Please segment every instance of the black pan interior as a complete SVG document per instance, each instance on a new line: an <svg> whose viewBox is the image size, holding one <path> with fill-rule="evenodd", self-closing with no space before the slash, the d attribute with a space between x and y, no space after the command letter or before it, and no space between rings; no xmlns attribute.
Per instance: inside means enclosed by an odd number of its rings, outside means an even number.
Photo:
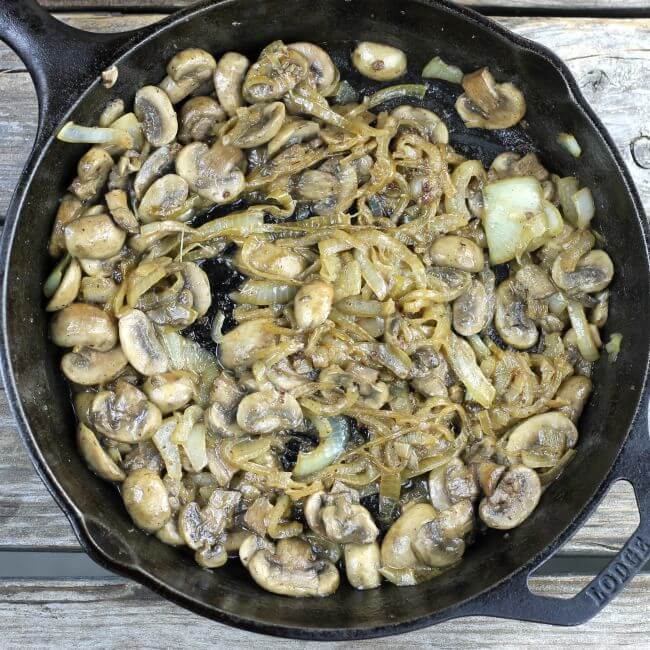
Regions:
<svg viewBox="0 0 650 650"><path fill-rule="evenodd" d="M355 40L385 41L406 51L409 59L409 81L416 81L424 64L436 54L468 71L488 64L498 78L511 79L523 89L529 105L525 126L512 132L466 132L452 108L459 89L443 82L431 82L424 104L439 113L450 126L452 143L465 153L487 162L502 150L538 151L546 166L565 175L575 173L594 191L599 215L597 226L616 265L608 330L623 333L623 350L615 365L602 360L597 371L595 393L582 421L578 456L563 477L546 492L539 508L523 525L507 534L492 531L471 548L459 568L421 586L399 589L388 584L371 592L357 592L343 585L334 597L322 600L297 601L260 591L235 561L214 573L201 569L187 556L134 529L115 490L89 472L75 451L74 424L67 388L58 370L59 352L47 341L47 322L40 288L52 264L45 253L57 201L72 178L82 149L50 141L35 174L17 227L8 269L7 322L11 361L23 410L41 454L53 477L79 513L92 539L114 560L151 576L161 588L182 595L199 610L230 622L272 632L275 625L295 635L309 635L309 629L337 635L395 631L397 626L451 615L451 608L496 584L550 546L584 508L604 480L623 443L636 408L648 360L648 330L640 319L650 312L647 250L639 215L605 141L573 99L563 76L544 55L512 42L499 33L442 5L413 1L396 3L389 0L262 0L253 3L237 0L201 10L194 18L183 19L137 47L119 65L119 82L110 92L96 84L76 106L71 117L80 123L94 123L108 98L117 94L129 102L138 87L161 80L166 62L178 49L197 45L218 54L233 48L255 58L260 48L274 39L316 41L332 52L345 75L349 73L349 53ZM583 147L583 156L577 163L554 143L559 131L573 132ZM369 89L368 81L350 73L354 86Z"/></svg>

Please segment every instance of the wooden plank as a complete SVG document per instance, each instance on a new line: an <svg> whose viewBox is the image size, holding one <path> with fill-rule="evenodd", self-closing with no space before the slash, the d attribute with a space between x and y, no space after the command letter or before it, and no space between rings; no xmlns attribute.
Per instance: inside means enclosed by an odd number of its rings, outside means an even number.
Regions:
<svg viewBox="0 0 650 650"><path fill-rule="evenodd" d="M21 580L0 582L0 621L3 631L3 648L86 647L103 648L172 648L191 644L191 648L211 650L215 648L247 649L258 644L266 650L296 650L306 647L304 642L258 636L204 619L163 600L142 587L120 579L49 581ZM398 650L436 648L454 649L483 647L516 648L539 648L541 638L548 637L556 648L610 648L622 645L647 648L650 626L648 614L648 594L650 590L650 575L636 577L617 598L594 619L578 628L560 628L485 617L472 617L444 623L434 627L394 637L355 642L353 647ZM581 580L571 577L534 579L536 589L548 596L569 597L581 587ZM348 648L352 645L342 642L337 644L311 643L309 649Z"/></svg>
<svg viewBox="0 0 650 650"><path fill-rule="evenodd" d="M521 34L536 38L554 49L568 61L596 110L605 121L632 170L647 207L650 208L650 172L635 166L630 153L630 143L650 122L650 54L644 47L650 34L650 20L582 20L543 18L508 19L502 22ZM11 422L4 395L0 392L0 424L2 428L0 476L0 548L43 548L76 549L78 545L66 521L32 469ZM4 213L21 167L28 153L36 119L36 103L31 82L21 63L6 47L0 45L0 68L13 71L0 76L0 214ZM614 551L633 529L637 520L634 500L621 484L613 488L608 501L567 546L565 553L600 554ZM159 18L159 16L75 14L62 17L77 26L96 31L130 29Z"/></svg>
<svg viewBox="0 0 650 650"><path fill-rule="evenodd" d="M525 9L540 11L562 10L563 12L578 11L620 11L622 7L629 10L636 9L648 9L647 0L499 0L456 0L457 4L470 6L479 9L487 9L491 11ZM183 8L191 5L197 0L41 0L41 4L53 10L64 10L72 8L76 9L91 10L95 8L112 8L119 9L130 8L143 10L164 8L169 9Z"/></svg>

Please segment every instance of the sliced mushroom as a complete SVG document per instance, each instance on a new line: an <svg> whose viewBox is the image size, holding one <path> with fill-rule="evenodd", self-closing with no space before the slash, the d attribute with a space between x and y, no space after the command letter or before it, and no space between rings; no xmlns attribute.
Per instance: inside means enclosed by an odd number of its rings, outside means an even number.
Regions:
<svg viewBox="0 0 650 650"><path fill-rule="evenodd" d="M143 390L149 399L159 408L164 416L184 407L194 398L197 388L197 376L193 373L186 371L171 371L160 374L149 376L143 385Z"/></svg>
<svg viewBox="0 0 650 650"><path fill-rule="evenodd" d="M153 147L161 147L174 141L178 131L178 123L177 116L169 97L163 90L154 86L144 86L137 91L134 102L134 113L142 124L142 129L147 140Z"/></svg>
<svg viewBox="0 0 650 650"><path fill-rule="evenodd" d="M230 145L240 148L254 148L267 143L279 132L285 117L285 105L281 102L274 102L267 104L259 104L249 107L238 108L236 114L227 124L221 132L221 139L224 145Z"/></svg>
<svg viewBox="0 0 650 650"><path fill-rule="evenodd" d="M196 551L195 558L197 563L208 568L216 568L223 565L227 560L227 554L225 549L226 529L231 526L234 512L241 498L241 493L234 491L217 488L212 493L205 507L201 508L193 501L184 506L179 513L178 522L179 531L185 543L192 549Z"/></svg>
<svg viewBox="0 0 650 650"><path fill-rule="evenodd" d="M274 390L263 390L246 396L240 403L237 410L237 423L244 431L257 435L261 435L283 430L290 430L298 428L302 423L303 419L302 410L296 399L287 393L280 393Z"/></svg>
<svg viewBox="0 0 650 650"><path fill-rule="evenodd" d="M66 251L64 230L67 225L76 219L81 215L83 208L81 201L75 196L71 194L66 194L62 198L57 211L50 239L49 248L49 253L52 257L58 258Z"/></svg>
<svg viewBox="0 0 650 650"><path fill-rule="evenodd" d="M349 492L327 495L321 491L312 495L306 500L304 508L305 517L310 528L319 535L333 542L343 544L369 544L377 538L379 532L368 510L359 504L358 499L352 499Z"/></svg>
<svg viewBox="0 0 650 650"><path fill-rule="evenodd" d="M320 94L326 97L334 93L339 80L339 74L337 69L327 52L320 47L312 43L306 42L295 42L287 46L287 47L300 53L308 61L310 78L316 87Z"/></svg>
<svg viewBox="0 0 650 650"><path fill-rule="evenodd" d="M119 319L119 336L123 351L130 364L139 372L148 376L167 372L169 368L169 360L158 338L152 323L142 311L135 309Z"/></svg>
<svg viewBox="0 0 650 650"><path fill-rule="evenodd" d="M497 330L504 342L518 349L524 350L534 346L540 334L533 320L527 316L524 298L520 293L516 284L511 278L501 283L496 290L496 305L494 323Z"/></svg>
<svg viewBox="0 0 650 650"><path fill-rule="evenodd" d="M448 144L449 140L448 130L445 124L438 115L424 108L407 105L400 105L391 112L392 116L401 123L415 129L424 137L435 144Z"/></svg>
<svg viewBox="0 0 650 650"><path fill-rule="evenodd" d="M482 499L479 508L479 514L482 521L489 527L502 530L511 529L521 524L535 509L541 496L541 486L539 478L535 471L522 465L514 465L505 472L492 495Z"/></svg>
<svg viewBox="0 0 650 650"><path fill-rule="evenodd" d="M560 254L554 261L551 272L553 280L559 288L572 292L596 293L605 289L611 283L614 272L614 267L611 259L607 253L601 250L592 250L579 260L575 270L567 272L563 268L564 257Z"/></svg>
<svg viewBox="0 0 650 650"><path fill-rule="evenodd" d="M484 259L482 250L475 242L470 239L453 235L448 235L437 238L429 249L429 254L433 263L442 267L448 267L475 273L480 272L484 266Z"/></svg>
<svg viewBox="0 0 650 650"><path fill-rule="evenodd" d="M80 423L77 430L77 440L79 449L82 456L89 466L91 470L101 478L109 481L120 482L126 478L124 471L117 465L100 444L94 432L84 424Z"/></svg>
<svg viewBox="0 0 650 650"><path fill-rule="evenodd" d="M180 535L176 521L172 518L165 523L155 534L156 538L168 545L175 547L185 546L183 538Z"/></svg>
<svg viewBox="0 0 650 650"><path fill-rule="evenodd" d="M78 296L81 284L81 268L77 259L71 259L62 276L59 284L47 305L46 310L50 312L58 311L73 303Z"/></svg>
<svg viewBox="0 0 650 650"><path fill-rule="evenodd" d="M321 597L330 595L335 592L339 584L339 576L336 567L329 561L316 559L308 543L298 538L280 539L273 549L262 548L254 552L247 561L247 567L255 582L266 590L276 594L297 597Z"/></svg>
<svg viewBox="0 0 650 650"><path fill-rule="evenodd" d="M108 214L99 214L97 215L83 216L69 223L64 229L65 246L74 257L98 260L105 260L118 254L124 244L126 237L126 232L117 226Z"/></svg>
<svg viewBox="0 0 650 650"><path fill-rule="evenodd" d="M162 528L171 519L171 510L167 491L160 477L155 472L145 469L140 469L128 475L122 485L122 495L127 511L136 525L145 531L153 533Z"/></svg>
<svg viewBox="0 0 650 650"><path fill-rule="evenodd" d="M453 268L433 266L427 269L427 287L431 290L437 293L437 302L449 302L454 300L464 293L470 287L471 281L471 275L467 272Z"/></svg>
<svg viewBox="0 0 650 650"><path fill-rule="evenodd" d="M381 575L379 570L381 565L381 556L379 544L375 541L367 544L346 544L344 548L344 559L347 578L353 588L360 590L374 589L380 586L381 580Z"/></svg>
<svg viewBox="0 0 650 650"><path fill-rule="evenodd" d="M193 214L188 212L187 201L189 193L188 183L181 176L174 174L167 174L154 182L146 192L138 208L138 213L143 223L149 223L156 221L179 219L184 220Z"/></svg>
<svg viewBox="0 0 650 650"><path fill-rule="evenodd" d="M120 228L130 233L137 233L139 230L139 222L128 206L128 199L126 191L122 189L115 189L105 194L105 201L113 219Z"/></svg>
<svg viewBox="0 0 650 650"><path fill-rule="evenodd" d="M280 41L275 41L263 49L257 61L251 66L246 75L242 87L242 95L249 103L276 101L280 99L307 77L309 64L303 55L296 51L288 48Z"/></svg>
<svg viewBox="0 0 650 650"><path fill-rule="evenodd" d="M51 336L54 343L61 347L86 347L103 352L110 350L117 344L117 330L114 320L110 314L95 306L82 303L73 303L55 314L51 323Z"/></svg>
<svg viewBox="0 0 650 650"><path fill-rule="evenodd" d="M495 307L495 276L490 270L483 270L481 279L473 279L471 284L467 291L453 302L453 324L455 331L464 336L469 336L480 333L489 323L492 319Z"/></svg>
<svg viewBox="0 0 650 650"><path fill-rule="evenodd" d="M284 148L296 144L311 140L318 136L320 129L319 124L313 121L295 118L286 118L278 133L267 143L267 152L270 158Z"/></svg>
<svg viewBox="0 0 650 650"><path fill-rule="evenodd" d="M145 394L133 385L123 380L119 380L114 391L102 391L96 394L90 410L90 419L95 429L102 434L118 442L135 443L151 438L162 421L161 413L157 406L148 401Z"/></svg>
<svg viewBox="0 0 650 650"><path fill-rule="evenodd" d="M361 74L376 81L388 81L393 80L405 74L407 67L407 58L404 52L394 47L380 43L364 41L358 44L352 54L352 63Z"/></svg>
<svg viewBox="0 0 650 650"><path fill-rule="evenodd" d="M533 264L526 264L516 272L515 277L517 284L523 288L528 298L537 299L547 298L558 291L546 273L540 266Z"/></svg>
<svg viewBox="0 0 650 650"><path fill-rule="evenodd" d="M242 169L245 165L245 159L240 149L217 143L210 147L204 143L193 143L184 147L179 153L176 159L176 170L179 176L185 179L192 190L204 198L218 204L234 201L243 190L245 181Z"/></svg>
<svg viewBox="0 0 650 650"><path fill-rule="evenodd" d="M315 214L322 215L336 214L347 210L355 200L358 187L358 181L355 168L352 164L342 164L338 159L332 158L321 165L318 170L308 170L302 174L298 184L299 191L306 193L306 179L310 173L314 172L323 175L320 182L317 177L312 179L311 184L315 202L312 207ZM320 197L315 195L320 192ZM328 182L328 178L333 180Z"/></svg>
<svg viewBox="0 0 650 650"><path fill-rule="evenodd" d="M164 461L153 442L149 441L144 441L135 445L131 451L124 457L122 464L125 471L129 473L139 469L147 469L160 474L165 467Z"/></svg>
<svg viewBox="0 0 650 650"><path fill-rule="evenodd" d="M124 370L128 362L120 346L119 345L107 352L101 352L88 348L83 348L74 352L70 352L63 356L61 363L61 368L64 374L70 381L83 386L101 385L110 382Z"/></svg>
<svg viewBox="0 0 650 650"><path fill-rule="evenodd" d="M558 410L567 417L575 424L579 419L592 391L592 381L587 377L580 375L574 375L563 382L555 395L555 399L567 401L566 405L560 406Z"/></svg>
<svg viewBox="0 0 650 650"><path fill-rule="evenodd" d="M509 432L505 448L508 455L524 465L533 469L538 468L553 467L564 454L566 450L574 447L578 439L578 432L572 421L559 411L550 411L545 413L533 416L519 424Z"/></svg>
<svg viewBox="0 0 650 650"><path fill-rule="evenodd" d="M234 416L226 411L222 405L213 402L205 412L205 422L211 432L217 436L225 438L231 438L240 436L243 432L240 426L234 422Z"/></svg>
<svg viewBox="0 0 650 650"><path fill-rule="evenodd" d="M391 567L397 569L413 568L421 564L413 549L413 544L416 534L423 525L435 519L438 515L438 511L430 504L416 503L408 508L393 524L384 537L381 548L382 567Z"/></svg>
<svg viewBox="0 0 650 650"><path fill-rule="evenodd" d="M309 330L323 324L327 319L331 311L334 295L334 290L331 284L320 280L315 280L302 286L298 291L294 299L294 313L298 327L302 330Z"/></svg>
<svg viewBox="0 0 650 650"><path fill-rule="evenodd" d="M226 116L225 112L214 98L204 96L200 96L189 99L182 107L179 114L180 125L178 135L179 142L187 144L193 141L206 141L213 133L216 125L224 120Z"/></svg>
<svg viewBox="0 0 650 650"><path fill-rule="evenodd" d="M243 322L224 336L219 346L220 360L225 367L231 369L242 368L240 369L250 368L256 360L256 353L272 346L277 342L277 336L272 330L267 320L259 320L258 319Z"/></svg>
<svg viewBox="0 0 650 650"><path fill-rule="evenodd" d="M210 53L200 48L188 48L175 54L168 63L167 68L167 74L176 82L190 78L200 83L206 81L212 77L217 65L216 61Z"/></svg>
<svg viewBox="0 0 650 650"><path fill-rule="evenodd" d="M499 129L511 128L522 120L526 111L526 104L524 96L518 88L512 83L497 84L487 67L466 75L464 75L462 83L465 93L459 97L456 103L456 110L468 128Z"/></svg>
<svg viewBox="0 0 650 650"><path fill-rule="evenodd" d="M182 147L178 143L173 143L156 149L144 162L135 177L133 184L133 190L137 200L141 200L146 192L156 179L162 175L173 164L175 157Z"/></svg>
<svg viewBox="0 0 650 650"><path fill-rule="evenodd" d="M244 104L241 90L246 73L250 65L249 60L244 56L235 52L228 52L221 57L217 65L214 76L214 84L219 102L229 116L235 115L237 109Z"/></svg>
<svg viewBox="0 0 650 650"><path fill-rule="evenodd" d="M294 279L302 273L307 267L307 260L305 256L284 247L281 247L269 242L260 242L256 245L253 258L256 270L268 273L288 279ZM246 274L250 267L243 262L240 248L234 258L234 264L242 273Z"/></svg>
<svg viewBox="0 0 650 650"><path fill-rule="evenodd" d="M439 510L443 511L465 499L475 499L479 493L477 482L473 472L459 458L454 458L447 464L432 470L429 475L429 494L432 505Z"/></svg>
<svg viewBox="0 0 650 650"><path fill-rule="evenodd" d="M97 197L107 180L113 165L113 160L110 154L102 147L96 146L89 149L81 158L77 167L77 176L70 187L70 191L82 202L88 202Z"/></svg>

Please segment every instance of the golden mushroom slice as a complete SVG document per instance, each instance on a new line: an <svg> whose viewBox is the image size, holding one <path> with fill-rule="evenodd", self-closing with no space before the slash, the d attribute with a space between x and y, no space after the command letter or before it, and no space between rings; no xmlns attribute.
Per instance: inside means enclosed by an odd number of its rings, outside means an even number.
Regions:
<svg viewBox="0 0 650 650"><path fill-rule="evenodd" d="M192 211L188 209L187 202L189 191L189 186L185 179L175 174L166 174L152 183L147 190L142 199L138 208L138 214L143 223L166 220L185 220L192 215Z"/></svg>
<svg viewBox="0 0 650 650"><path fill-rule="evenodd" d="M316 122L309 120L290 117L285 117L284 122L277 134L267 143L267 151L270 158L281 150L290 146L314 139L320 133L320 126Z"/></svg>
<svg viewBox="0 0 650 650"><path fill-rule="evenodd" d="M61 363L61 368L64 374L71 382L85 386L101 385L110 382L124 370L128 363L127 359L119 345L105 353L89 348L82 348L74 352L70 352L63 356Z"/></svg>
<svg viewBox="0 0 650 650"><path fill-rule="evenodd" d="M307 60L309 67L309 75L310 79L321 95L327 97L335 92L340 77L339 72L328 53L320 47L310 42L296 42L288 45L287 47L298 52Z"/></svg>
<svg viewBox="0 0 650 650"><path fill-rule="evenodd" d="M46 307L47 312L59 311L74 302L78 295L81 285L81 268L79 262L75 259L68 256L63 259L65 269L53 294L49 294L50 299ZM47 290L47 282L45 287Z"/></svg>
<svg viewBox="0 0 650 650"><path fill-rule="evenodd" d="M169 97L163 90L154 86L144 86L137 91L134 102L134 113L142 124L142 129L147 140L153 147L159 147L170 144L176 137L178 130L178 123L177 116Z"/></svg>
<svg viewBox="0 0 650 650"><path fill-rule="evenodd" d="M190 188L204 198L217 204L232 202L237 198L244 188L245 180L243 171L246 161L241 150L218 142L210 147L204 143L195 142L186 146L181 150L176 158L176 172L189 184Z"/></svg>
<svg viewBox="0 0 650 650"><path fill-rule="evenodd" d="M294 299L294 313L298 327L302 330L310 330L324 323L327 319L331 311L334 295L334 289L330 283L320 280L314 280L302 286L298 291Z"/></svg>
<svg viewBox="0 0 650 650"><path fill-rule="evenodd" d="M273 102L268 104L257 104L253 106L238 108L235 115L225 126L221 132L221 140L224 145L229 145L240 148L253 148L268 143L279 131L285 118L286 110L283 102Z"/></svg>
<svg viewBox="0 0 650 650"><path fill-rule="evenodd" d="M89 417L95 429L105 436L118 442L129 443L137 443L151 438L162 422L161 413L157 406L147 400L146 395L136 387L123 380L119 380L114 390L99 391L95 396L90 409Z"/></svg>
<svg viewBox="0 0 650 650"><path fill-rule="evenodd" d="M99 193L106 182L113 165L113 160L111 156L103 147L96 146L89 149L81 158L78 164L77 171L77 176L70 187L70 191L82 202L87 202L95 198Z"/></svg>
<svg viewBox="0 0 650 650"><path fill-rule="evenodd" d="M456 103L456 110L468 128L499 129L511 128L522 120L526 111L526 103L523 93L512 83L497 84L488 68L483 68L474 72L464 75L462 83L465 93L459 97Z"/></svg>
<svg viewBox="0 0 650 650"><path fill-rule="evenodd" d="M505 449L508 455L525 465L534 469L555 466L565 452L575 446L578 440L578 432L573 422L565 415L558 411L550 411L545 413L533 416L525 420L512 429L507 435Z"/></svg>
<svg viewBox="0 0 650 650"><path fill-rule="evenodd" d="M396 79L405 74L407 67L407 58L404 52L394 47L380 43L365 41L358 44L352 54L352 62L355 68L363 75L371 79L379 81L388 81Z"/></svg>
<svg viewBox="0 0 650 650"><path fill-rule="evenodd" d="M539 332L534 321L527 315L525 297L520 291L518 286L513 279L507 279L496 288L496 304L494 320L495 327L504 342L520 350L528 349L535 345L539 337Z"/></svg>
<svg viewBox="0 0 650 650"><path fill-rule="evenodd" d="M127 359L136 370L146 376L163 373L169 371L169 360L157 336L153 324L142 311L135 309L119 319L119 336L122 348Z"/></svg>
<svg viewBox="0 0 650 650"><path fill-rule="evenodd" d="M433 506L439 510L445 510L464 499L474 499L479 495L479 491L476 478L472 470L468 467L458 458L454 458L447 464L431 470L428 483L430 500Z"/></svg>
<svg viewBox="0 0 650 650"><path fill-rule="evenodd" d="M178 140L185 145L193 141L205 141L211 137L217 124L225 119L226 114L217 101L213 97L199 96L190 99L183 104L179 114L179 127Z"/></svg>
<svg viewBox="0 0 650 650"><path fill-rule="evenodd" d="M438 266L457 269L473 273L478 273L484 268L484 258L482 249L471 239L454 235L448 235L437 238L431 246L429 252L430 257L433 263Z"/></svg>
<svg viewBox="0 0 650 650"><path fill-rule="evenodd" d="M159 148L149 155L142 164L133 181L133 189L136 200L141 200L151 185L169 169L173 164L175 157L182 147L177 143L173 143Z"/></svg>
<svg viewBox="0 0 650 650"><path fill-rule="evenodd" d="M146 469L139 469L128 475L122 485L122 495L127 511L136 525L145 531L153 533L161 529L171 518L171 510L168 493L162 480L156 472Z"/></svg>
<svg viewBox="0 0 650 650"><path fill-rule="evenodd" d="M91 470L101 478L109 481L120 482L125 480L126 476L125 472L117 465L100 444L95 434L89 427L82 423L80 423L77 430L77 440L79 449L82 456L89 466Z"/></svg>
<svg viewBox="0 0 650 650"><path fill-rule="evenodd" d="M246 73L250 65L250 61L244 56L235 52L227 52L220 59L215 70L214 77L214 84L219 102L229 116L235 115L237 109L244 105L244 101L242 95L242 87Z"/></svg>
<svg viewBox="0 0 650 650"><path fill-rule="evenodd" d="M482 331L492 319L495 307L495 292L494 287L495 281L494 274L488 270L484 270L479 278L474 278L466 292L457 298L453 304L453 325L456 332L462 336L469 337Z"/></svg>
<svg viewBox="0 0 650 650"><path fill-rule="evenodd" d="M250 368L256 360L256 353L272 346L277 342L277 336L269 325L268 320L254 319L242 323L225 335L221 340L219 347L219 354L221 362L227 369L243 369Z"/></svg>
<svg viewBox="0 0 650 650"><path fill-rule="evenodd" d="M210 53L200 48L189 48L176 53L168 63L166 70L168 75L176 82L190 78L200 83L204 82L211 78L217 65L216 61Z"/></svg>
<svg viewBox="0 0 650 650"><path fill-rule="evenodd" d="M479 507L479 516L486 525L492 528L506 530L514 528L522 523L535 509L541 496L541 484L538 475L534 470L522 465L514 465L503 474L495 490L491 496L483 498Z"/></svg>
<svg viewBox="0 0 650 650"><path fill-rule="evenodd" d="M239 404L237 411L237 423L244 431L257 435L261 435L279 431L297 429L302 423L303 419L302 410L296 399L288 393L283 393L273 390L264 390L246 395Z"/></svg>
<svg viewBox="0 0 650 650"><path fill-rule="evenodd" d="M597 293L607 288L613 279L614 267L611 259L605 251L599 250L592 250L580 259L574 271L565 271L563 267L564 259L560 254L554 261L551 272L552 278L557 286L570 292Z"/></svg>
<svg viewBox="0 0 650 650"><path fill-rule="evenodd" d="M380 572L381 562L381 556L379 544L375 541L367 544L346 544L344 548L344 559L346 574L349 582L353 588L360 590L374 589L380 586L382 576Z"/></svg>
<svg viewBox="0 0 650 650"><path fill-rule="evenodd" d="M143 390L147 396L160 410L163 415L167 415L186 406L196 396L198 376L191 372L175 370L149 376L143 385Z"/></svg>
<svg viewBox="0 0 650 650"><path fill-rule="evenodd" d="M266 590L276 594L295 597L322 597L330 595L335 592L339 584L339 574L334 564L327 560L320 560L315 557L308 543L298 538L280 539L272 549L263 548L255 551L247 562L247 568L257 584Z"/></svg>
<svg viewBox="0 0 650 650"><path fill-rule="evenodd" d="M591 380L587 377L580 375L574 375L563 382L555 395L555 399L567 402L565 406L560 406L558 410L571 420L575 424L579 419L591 393L593 385Z"/></svg>
<svg viewBox="0 0 650 650"><path fill-rule="evenodd" d="M113 317L107 312L95 306L84 303L73 303L55 314L52 320L50 329L53 342L60 347L86 347L103 352L110 350L117 344L117 328Z"/></svg>

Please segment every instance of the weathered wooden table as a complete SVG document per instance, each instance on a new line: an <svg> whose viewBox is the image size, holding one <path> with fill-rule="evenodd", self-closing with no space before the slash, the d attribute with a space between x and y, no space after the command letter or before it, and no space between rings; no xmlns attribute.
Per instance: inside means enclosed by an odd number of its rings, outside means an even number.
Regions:
<svg viewBox="0 0 650 650"><path fill-rule="evenodd" d="M258 644L265 648L294 648L300 643L261 637L213 623L187 612L126 579L110 576L83 556L73 532L34 471L18 437L4 394L0 389L0 630L0 647L170 647L182 643L197 647L243 648ZM463 0L467 3L491 14L508 27L555 50L568 64L589 100L610 131L633 174L648 211L650 207L650 0ZM394 638L358 643L368 647L445 647L596 646L604 648L625 645L650 648L650 573L642 573L594 620L578 628L565 629L495 619L469 618ZM639 519L630 486L618 483L588 523L531 583L539 593L569 597L578 591L632 533ZM33 140L37 111L34 89L24 66L10 50L0 43L0 220L4 216L14 186ZM189 0L43 0L62 20L91 31L122 31L158 20L169 10L188 4Z"/></svg>

